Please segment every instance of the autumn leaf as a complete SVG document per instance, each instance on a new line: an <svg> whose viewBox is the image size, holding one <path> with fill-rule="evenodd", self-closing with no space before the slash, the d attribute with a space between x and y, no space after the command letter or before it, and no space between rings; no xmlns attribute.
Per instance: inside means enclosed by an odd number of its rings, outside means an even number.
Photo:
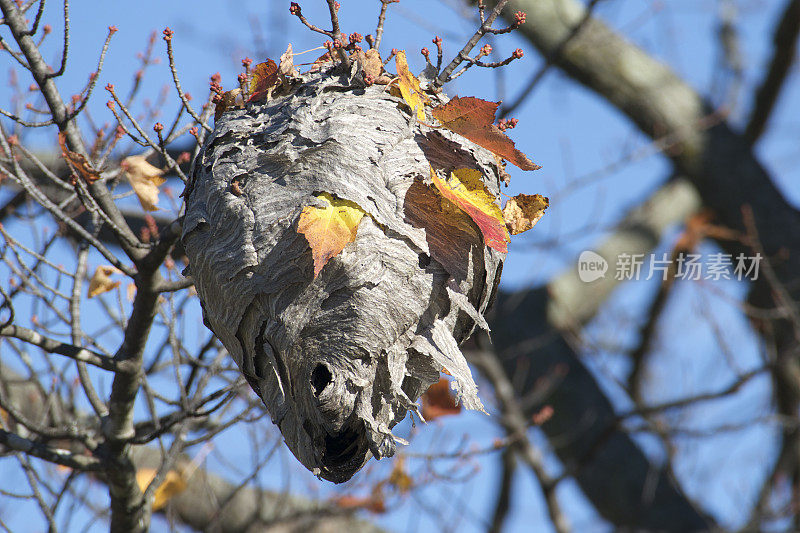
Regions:
<svg viewBox="0 0 800 533"><path fill-rule="evenodd" d="M383 63L380 57L378 50L374 49L368 49L365 53L364 65L363 66L365 76L372 76L372 78L378 78L383 70Z"/></svg>
<svg viewBox="0 0 800 533"><path fill-rule="evenodd" d="M440 178L431 166L431 177L436 187L444 197L456 205L462 210L475 222L482 232L486 246L503 253L507 252L507 244L510 240L503 215L496 202L495 196L487 190L482 180L482 173L477 170L466 168L454 170L446 181Z"/></svg>
<svg viewBox="0 0 800 533"><path fill-rule="evenodd" d="M475 97L459 97L455 96L448 103L431 109L432 115L446 128L464 137L501 157L506 159L523 170L535 170L542 168L530 161L528 157L516 148L514 142L494 124L495 114L500 103L486 101Z"/></svg>
<svg viewBox="0 0 800 533"><path fill-rule="evenodd" d="M393 468L387 481L391 485L398 489L399 492L406 493L413 487L413 480L405 468L405 457L399 455L394 463Z"/></svg>
<svg viewBox="0 0 800 533"><path fill-rule="evenodd" d="M62 153L62 155L72 169L83 178L86 182L90 184L100 179L100 173L94 169L83 155L72 151L67 146L65 133L61 132L58 135L59 143Z"/></svg>
<svg viewBox="0 0 800 533"><path fill-rule="evenodd" d="M409 71L405 51L399 51L395 56L397 72L399 77L399 86L403 99L417 116L419 121L425 121L424 104L430 100L422 93L418 79Z"/></svg>
<svg viewBox="0 0 800 533"><path fill-rule="evenodd" d="M120 285L121 281L113 281L110 276L117 273L121 273L121 271L114 267L109 265L102 265L97 267L90 281L88 289L88 297L92 298L100 294L111 291Z"/></svg>
<svg viewBox="0 0 800 533"><path fill-rule="evenodd" d="M425 420L429 421L443 416L460 414L461 410L461 406L457 404L455 398L452 394L450 388L449 381L444 378L440 378L440 380L429 387L422 395L422 415Z"/></svg>
<svg viewBox="0 0 800 533"><path fill-rule="evenodd" d="M279 63L279 71L282 76L289 78L294 78L300 76L299 72L295 69L293 61L293 49L291 43L288 46L286 51L280 56Z"/></svg>
<svg viewBox="0 0 800 533"><path fill-rule="evenodd" d="M153 510L157 511L163 508L172 497L184 491L187 487L187 482L181 474L173 470L167 472L163 481L154 492ZM156 474L156 470L151 468L142 468L136 471L136 482L142 492L144 492L154 479Z"/></svg>
<svg viewBox="0 0 800 533"><path fill-rule="evenodd" d="M349 510L350 509L364 509L377 514L384 513L387 511L383 497L379 494L363 497L345 495L338 497L333 500L334 504L341 509Z"/></svg>
<svg viewBox="0 0 800 533"><path fill-rule="evenodd" d="M278 65L272 60L267 58L267 61L257 64L252 72L249 87L250 98L246 102L258 102L268 100L271 96L272 91L280 84Z"/></svg>
<svg viewBox="0 0 800 533"><path fill-rule="evenodd" d="M520 194L509 199L502 211L503 218L511 235L516 235L532 228L541 219L549 205L549 199L539 194L532 195L524 194Z"/></svg>
<svg viewBox="0 0 800 533"><path fill-rule="evenodd" d="M237 107L243 107L244 103L242 93L240 88L236 88L232 90L224 92L221 98L215 107L215 121L219 119L225 111L226 111L230 108Z"/></svg>
<svg viewBox="0 0 800 533"><path fill-rule="evenodd" d="M140 155L127 157L121 161L120 165L124 172L130 184L138 198L143 209L147 211L152 211L159 210L157 206L159 193L158 187L164 183L163 171L147 162L146 158Z"/></svg>
<svg viewBox="0 0 800 533"><path fill-rule="evenodd" d="M327 262L341 252L347 244L355 240L358 226L365 212L354 202L337 198L327 193L321 193L316 197L325 207L306 206L301 213L298 225L298 232L305 236L311 248L314 262L314 277L316 277Z"/></svg>

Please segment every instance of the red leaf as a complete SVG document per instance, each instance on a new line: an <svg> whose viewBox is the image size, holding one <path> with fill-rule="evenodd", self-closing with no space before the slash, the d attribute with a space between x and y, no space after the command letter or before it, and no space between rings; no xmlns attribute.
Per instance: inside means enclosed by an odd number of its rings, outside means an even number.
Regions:
<svg viewBox="0 0 800 533"><path fill-rule="evenodd" d="M271 93L280 83L278 65L272 60L267 58L267 62L257 64L251 76L249 91L251 95L247 103L256 102L268 99Z"/></svg>
<svg viewBox="0 0 800 533"><path fill-rule="evenodd" d="M455 399L450 390L449 380L441 378L438 382L430 386L426 392L422 394L422 414L425 420L429 421L443 416L459 414L461 410L461 406L456 403Z"/></svg>
<svg viewBox="0 0 800 533"><path fill-rule="evenodd" d="M475 97L454 97L448 103L431 110L433 116L442 123L442 126L458 134L504 158L524 170L536 170L542 167L531 162L525 154L516 148L514 142L503 132L493 124L498 103L486 101Z"/></svg>
<svg viewBox="0 0 800 533"><path fill-rule="evenodd" d="M503 253L508 252L507 245L510 239L502 213L493 194L487 190L482 179L482 173L477 170L466 168L457 169L450 173L450 177L444 180L439 177L431 166L431 178L439 192L448 200L455 204L471 218L481 230L486 246Z"/></svg>

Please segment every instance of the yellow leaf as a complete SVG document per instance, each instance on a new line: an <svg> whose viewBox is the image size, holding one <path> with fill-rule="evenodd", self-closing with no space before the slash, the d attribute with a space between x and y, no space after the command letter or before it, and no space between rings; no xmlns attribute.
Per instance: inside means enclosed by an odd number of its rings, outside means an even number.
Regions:
<svg viewBox="0 0 800 533"><path fill-rule="evenodd" d="M507 252L507 244L510 240L502 213L493 194L487 190L483 182L481 172L470 168L463 168L454 170L446 181L440 178L431 166L431 177L435 185L443 196L463 210L476 224L482 232L485 245L503 253Z"/></svg>
<svg viewBox="0 0 800 533"><path fill-rule="evenodd" d="M365 212L356 203L337 198L327 193L321 193L317 197L324 207L307 206L302 211L298 225L298 232L305 236L311 248L314 262L314 277L316 277L327 262L341 252L347 244L355 240L358 226Z"/></svg>
<svg viewBox="0 0 800 533"><path fill-rule="evenodd" d="M422 93L418 79L409 71L405 51L399 51L396 55L396 66L399 79L399 86L402 96L405 101L417 115L419 121L425 121L424 103L428 102L428 98Z"/></svg>
<svg viewBox="0 0 800 533"><path fill-rule="evenodd" d="M97 267L90 281L88 289L88 297L92 298L100 294L111 291L120 285L121 281L114 281L109 277L113 274L122 272L115 267L108 265L102 265Z"/></svg>
<svg viewBox="0 0 800 533"><path fill-rule="evenodd" d="M138 198L144 210L149 211L159 210L157 206L159 191L158 187L165 182L162 171L146 161L145 157L140 155L127 157L121 161L121 166L130 184Z"/></svg>
<svg viewBox="0 0 800 533"><path fill-rule="evenodd" d="M395 462L391 473L388 479L388 482L399 490L399 492L404 493L408 492L413 486L413 480L407 472L405 468L405 459L403 456L399 456Z"/></svg>
<svg viewBox="0 0 800 533"><path fill-rule="evenodd" d="M509 199L503 209L502 213L507 227L512 235L516 235L532 228L541 219L549 205L549 199L539 194L532 195L520 194Z"/></svg>
<svg viewBox="0 0 800 533"><path fill-rule="evenodd" d="M157 511L163 508L172 497L184 491L187 487L187 482L181 474L173 470L167 472L164 480L154 492L153 510ZM156 470L151 468L142 468L136 471L136 478L137 484L143 493L154 479L156 474Z"/></svg>

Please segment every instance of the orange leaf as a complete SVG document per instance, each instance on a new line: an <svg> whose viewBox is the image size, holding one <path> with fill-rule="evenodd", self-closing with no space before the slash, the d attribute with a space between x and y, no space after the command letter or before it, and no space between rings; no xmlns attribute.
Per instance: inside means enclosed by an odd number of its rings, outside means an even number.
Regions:
<svg viewBox="0 0 800 533"><path fill-rule="evenodd" d="M430 100L422 93L418 79L409 71L405 51L399 51L396 55L396 66L399 78L399 86L402 96L405 101L416 115L419 121L425 121L424 104Z"/></svg>
<svg viewBox="0 0 800 533"><path fill-rule="evenodd" d="M384 513L387 511L383 498L379 495L375 495L367 497L360 497L345 495L334 499L334 503L341 509L365 509L375 513Z"/></svg>
<svg viewBox="0 0 800 533"><path fill-rule="evenodd" d="M66 135L62 132L58 133L59 144L64 158L72 169L82 177L86 182L90 184L96 181L101 177L99 172L95 170L83 155L75 152L70 151L66 144Z"/></svg>
<svg viewBox="0 0 800 533"><path fill-rule="evenodd" d="M325 207L306 206L301 213L298 225L298 232L305 236L311 248L314 261L314 277L316 277L327 262L341 252L347 244L355 240L358 226L365 212L358 205L353 202L337 198L327 193L321 193L316 197Z"/></svg>
<svg viewBox="0 0 800 533"><path fill-rule="evenodd" d="M507 244L510 240L503 216L496 202L496 198L486 188L482 180L482 173L477 170L466 168L458 169L452 172L450 178L446 181L440 178L431 166L431 177L435 185L443 196L463 210L479 227L483 235L486 246L503 253L507 252Z"/></svg>
<svg viewBox="0 0 800 533"><path fill-rule="evenodd" d="M442 123L442 126L458 134L504 158L524 170L535 170L542 168L530 161L528 157L516 148L514 142L503 132L493 124L498 103L486 101L475 97L465 97L461 98L456 96L444 105L436 107L431 110L433 116Z"/></svg>
<svg viewBox="0 0 800 533"><path fill-rule="evenodd" d="M461 406L457 404L455 399L450 390L449 380L442 378L438 382L433 384L422 395L422 414L425 419L429 421L443 416L460 414Z"/></svg>
<svg viewBox="0 0 800 533"><path fill-rule="evenodd" d="M281 83L278 75L279 71L278 67L273 60L267 58L267 61L256 65L251 75L249 90L251 95L247 102L257 102L269 99L273 90Z"/></svg>
<svg viewBox="0 0 800 533"><path fill-rule="evenodd" d="M90 281L88 289L88 297L92 298L100 294L111 291L120 285L121 281L112 281L110 277L113 274L121 272L116 268L109 265L102 265L97 267Z"/></svg>
<svg viewBox="0 0 800 533"><path fill-rule="evenodd" d="M511 235L516 235L532 228L541 218L544 214L545 210L549 207L549 199L539 194L532 195L524 194L520 194L509 199L503 209L502 213L508 229Z"/></svg>

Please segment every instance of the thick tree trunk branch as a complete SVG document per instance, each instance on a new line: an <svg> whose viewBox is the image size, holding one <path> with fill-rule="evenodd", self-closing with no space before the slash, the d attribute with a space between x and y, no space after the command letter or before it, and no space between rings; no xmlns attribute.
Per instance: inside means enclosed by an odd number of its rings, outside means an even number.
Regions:
<svg viewBox="0 0 800 533"><path fill-rule="evenodd" d="M668 228L682 223L702 206L697 188L682 176L669 182L624 217L611 235L593 250L603 256L613 268L614 259L623 253L633 254L646 254L655 248ZM589 284L581 282L576 268L571 268L552 279L548 284L550 298L547 305L547 316L551 324L559 330L580 328L590 321L607 298L620 283L610 271L605 276Z"/></svg>
<svg viewBox="0 0 800 533"><path fill-rule="evenodd" d="M128 441L135 436L133 421L133 409L140 381L142 360L145 346L156 312L158 295L156 289L162 278L156 271L140 273L136 281L137 292L122 344L115 356L116 360L133 368L133 372L115 374L108 405L110 413L104 422L103 431L108 443L108 462L113 466L107 470L109 490L111 497L111 531L122 533L148 530L150 511L135 480L135 469L130 457L130 445Z"/></svg>
<svg viewBox="0 0 800 533"><path fill-rule="evenodd" d="M800 233L792 230L800 226L800 216L782 197L750 149L747 138L732 131L692 89L667 68L596 20L590 20L557 57L555 65L626 114L644 133L656 139L668 136L674 148L668 155L696 189L705 205L713 209L723 224L743 232L742 207L750 205L765 254L773 257L782 247L800 251ZM550 400L556 415L543 427L554 443L557 452L567 465L582 466L576 470L578 482L600 512L616 524L648 528L641 520L652 520L652 527L666 529L683 521L682 529L704 528L705 520L671 484L660 478L645 507L639 499L646 496L643 474L649 474L651 466L628 436L614 427L612 408L566 341L545 328L538 331L546 346L531 354L520 345L537 337L535 332L528 334L532 325L551 323L558 328L585 323L593 316L603 297L587 298L578 291L571 294L567 288L576 286L564 278L553 283L554 300L544 312L546 297L541 290L513 299L522 302L514 312L501 308L493 324L500 354L516 356L503 361L509 374L518 373L517 356L523 355L531 366L526 391L554 365L568 364L567 376ZM527 23L520 30L547 57L551 57L574 26L584 18L585 8L575 0L514 0L508 12L518 9L528 12ZM775 334L779 362L792 367L798 352L791 325L778 319L765 329ZM775 268L778 281L789 286L800 269L800 254L792 254ZM776 307L769 284L762 280L755 284L750 302L768 308ZM721 243L730 253L752 255L752 248L743 243ZM599 290L609 293L613 283ZM636 516L646 508L648 516ZM524 316L524 322L509 327ZM581 424L588 417L588 428Z"/></svg>
<svg viewBox="0 0 800 533"><path fill-rule="evenodd" d="M553 407L553 416L541 426L568 472L573 476L599 513L617 527L649 531L693 531L713 529L714 523L693 505L662 467L652 464L633 440L617 423L616 413L597 382L569 344L547 321L546 308L548 301L547 291L543 288L520 294L500 293L491 323L496 355L508 376L514 376L514 381L521 384L519 396L542 389L542 379L552 381L551 392L535 405L526 405L525 417L529 419L546 404Z"/></svg>
<svg viewBox="0 0 800 533"><path fill-rule="evenodd" d="M24 14L13 0L0 0L0 4L6 24L9 28L22 53L28 61L29 69L47 104L53 120L65 137L69 149L85 156L86 152L76 123L70 117L50 71L28 29ZM135 242L136 238L126 224L105 184L99 181L88 186L92 196L121 233L119 243L130 257L134 260L143 255L143 251L127 245L125 240Z"/></svg>
<svg viewBox="0 0 800 533"><path fill-rule="evenodd" d="M744 135L749 142L753 143L761 137L773 109L784 86L785 81L796 56L797 41L800 36L800 0L789 0L776 28L773 39L774 46L773 53L766 75L755 95L751 113Z"/></svg>
<svg viewBox="0 0 800 533"><path fill-rule="evenodd" d="M787 230L800 225L800 214L791 208L772 183L768 174L757 160L744 137L733 132L696 92L665 66L615 33L600 21L593 19L586 23L582 31L564 48L556 59L556 65L576 80L601 96L631 119L644 133L654 138L668 137L674 142L668 156L698 189L705 205L715 210L722 223L732 228L743 230L741 211L742 205L751 204L765 251L770 254L785 246L800 250L800 233ZM519 9L528 12L527 23L520 28L524 36L546 56L559 46L574 25L582 20L585 9L577 0L512 0L509 12ZM739 250L750 251L739 245Z"/></svg>

